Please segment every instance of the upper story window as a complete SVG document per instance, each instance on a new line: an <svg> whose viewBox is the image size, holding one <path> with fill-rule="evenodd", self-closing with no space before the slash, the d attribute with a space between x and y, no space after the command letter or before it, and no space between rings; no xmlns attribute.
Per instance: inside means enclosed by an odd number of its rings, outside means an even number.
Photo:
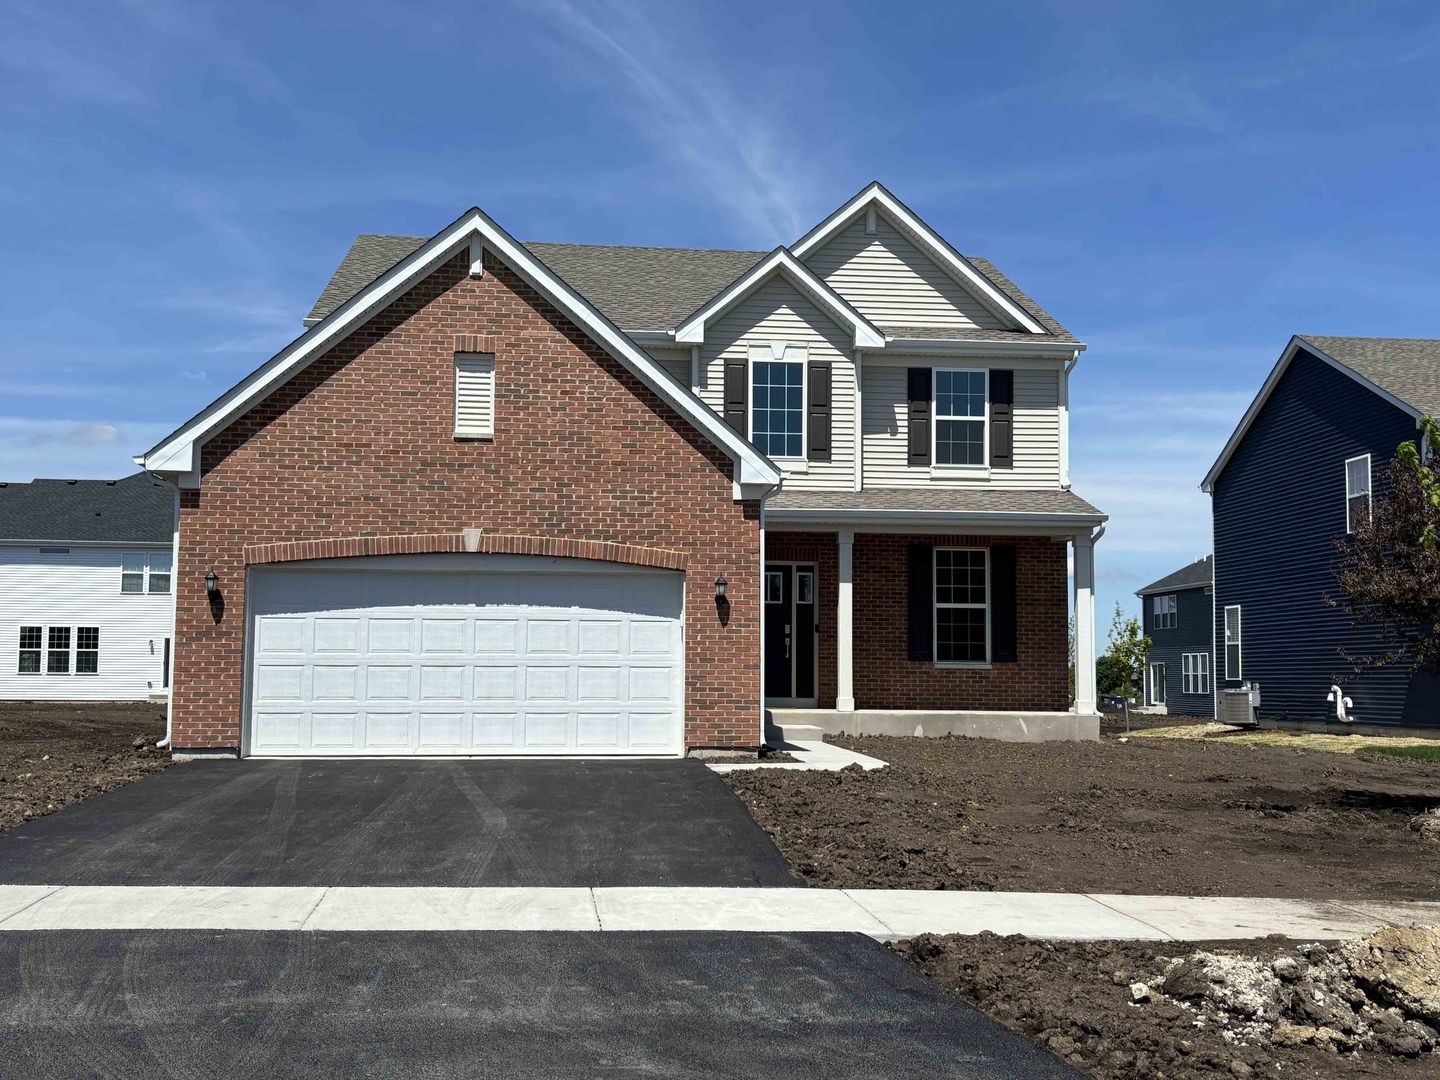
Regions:
<svg viewBox="0 0 1440 1080"><path fill-rule="evenodd" d="M805 429L804 387L806 362L802 350L786 348L783 359L775 359L771 348L765 347L751 350L751 440L761 452L772 458L799 459L804 457Z"/></svg>
<svg viewBox="0 0 1440 1080"><path fill-rule="evenodd" d="M941 466L982 466L986 465L988 372L984 370L936 369L934 373L934 464Z"/></svg>
<svg viewBox="0 0 1440 1080"><path fill-rule="evenodd" d="M1152 601L1152 629L1166 629L1175 628L1178 623L1177 595L1172 594L1153 596Z"/></svg>
<svg viewBox="0 0 1440 1080"><path fill-rule="evenodd" d="M137 594L147 592L154 594L168 594L171 590L172 554L168 552L126 552L122 557L121 592Z"/></svg>
<svg viewBox="0 0 1440 1080"><path fill-rule="evenodd" d="M1371 481L1371 456L1367 454L1348 459L1345 463L1346 497L1346 532L1352 533L1360 522L1368 520L1370 511Z"/></svg>
<svg viewBox="0 0 1440 1080"><path fill-rule="evenodd" d="M934 621L935 662L940 663L985 663L989 661L989 575L988 552L984 549L935 548L934 553Z"/></svg>

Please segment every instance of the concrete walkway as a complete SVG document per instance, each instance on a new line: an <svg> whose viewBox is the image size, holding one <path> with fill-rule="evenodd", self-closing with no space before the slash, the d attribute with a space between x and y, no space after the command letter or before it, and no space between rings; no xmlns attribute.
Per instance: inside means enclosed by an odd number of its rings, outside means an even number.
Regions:
<svg viewBox="0 0 1440 1080"><path fill-rule="evenodd" d="M1082 940L1114 939L1195 940L1259 938L1274 933L1302 939L1334 939L1362 934L1384 926L1440 922L1440 903L939 891L660 887L565 888L110 886L0 885L0 931L172 929L348 931L673 931L856 932L881 940L896 940L924 933L1017 933L1039 938Z"/></svg>
<svg viewBox="0 0 1440 1080"><path fill-rule="evenodd" d="M884 768L888 762L822 741L816 728L815 739L803 739L787 738L778 746L796 758L796 762L743 762L710 764L708 768L720 773L743 770L757 770L762 769L838 771L855 764L868 771Z"/></svg>

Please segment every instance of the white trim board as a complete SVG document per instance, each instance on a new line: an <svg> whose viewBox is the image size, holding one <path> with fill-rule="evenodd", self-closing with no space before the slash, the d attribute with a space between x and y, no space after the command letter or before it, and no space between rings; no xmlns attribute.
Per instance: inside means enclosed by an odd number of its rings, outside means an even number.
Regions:
<svg viewBox="0 0 1440 1080"><path fill-rule="evenodd" d="M820 306L836 324L852 331L854 348L885 348L885 335L786 248L778 247L687 318L675 329L674 339L677 343L695 344L704 342L705 327L778 273Z"/></svg>
<svg viewBox="0 0 1440 1080"><path fill-rule="evenodd" d="M1421 411L1378 386L1299 335L1293 335L1201 484L1201 491L1213 493L1214 484L1248 432L1294 358L1302 348L1316 358L1328 364L1360 385L1407 414L1419 421L1423 415Z"/></svg>
<svg viewBox="0 0 1440 1080"><path fill-rule="evenodd" d="M801 260L822 247L858 217L878 209L903 232L919 243L923 251L957 282L998 317L1012 324L1014 328L1037 334L1049 334L1048 330L1002 291L922 220L877 181L872 182L790 247L790 251Z"/></svg>
<svg viewBox="0 0 1440 1080"><path fill-rule="evenodd" d="M403 292L462 250L469 251L477 239L660 397L731 457L735 464L735 483L749 489L774 487L780 481L780 470L706 405L668 376L657 362L480 209L475 206L302 335L162 441L134 460L148 471L175 476L186 486L198 486L199 450L205 441L245 414Z"/></svg>

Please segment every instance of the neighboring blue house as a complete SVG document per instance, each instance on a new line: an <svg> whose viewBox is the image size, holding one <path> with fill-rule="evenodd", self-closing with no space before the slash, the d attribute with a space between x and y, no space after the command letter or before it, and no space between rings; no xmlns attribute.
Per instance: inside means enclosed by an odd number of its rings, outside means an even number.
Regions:
<svg viewBox="0 0 1440 1080"><path fill-rule="evenodd" d="M1144 632L1152 641L1144 676L1145 705L1151 711L1200 716L1214 716L1212 644L1214 632L1214 609L1212 597L1212 556L1207 556L1139 590Z"/></svg>
<svg viewBox="0 0 1440 1080"><path fill-rule="evenodd" d="M1379 626L1355 626L1345 611L1324 603L1335 592L1336 542L1369 507L1371 494L1384 496L1388 467L1400 442L1417 438L1417 418L1440 413L1440 340L1293 337L1201 486L1212 495L1214 543L1214 606L1217 715L1229 719L1240 700L1225 691L1258 684L1257 720L1266 725L1338 728L1440 728L1440 678L1413 674L1406 663L1357 672L1348 657L1384 649ZM1345 697L1351 700L1347 723L1336 712Z"/></svg>

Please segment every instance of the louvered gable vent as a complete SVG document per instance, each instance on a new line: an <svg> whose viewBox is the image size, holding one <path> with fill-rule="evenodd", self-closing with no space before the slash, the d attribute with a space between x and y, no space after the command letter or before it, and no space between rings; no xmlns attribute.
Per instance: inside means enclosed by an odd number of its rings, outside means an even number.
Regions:
<svg viewBox="0 0 1440 1080"><path fill-rule="evenodd" d="M495 364L493 355L457 354L455 358L455 436L471 438L491 438L494 433Z"/></svg>

